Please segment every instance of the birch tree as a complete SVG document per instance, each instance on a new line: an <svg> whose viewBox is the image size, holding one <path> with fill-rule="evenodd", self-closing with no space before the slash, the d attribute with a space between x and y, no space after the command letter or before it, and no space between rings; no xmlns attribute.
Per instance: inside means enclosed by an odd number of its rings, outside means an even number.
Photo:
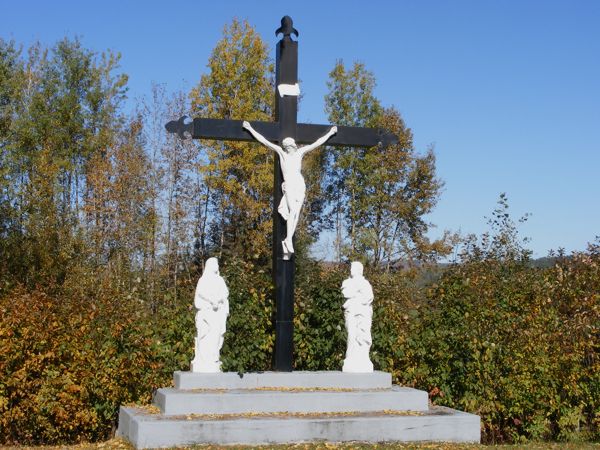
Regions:
<svg viewBox="0 0 600 450"><path fill-rule="evenodd" d="M430 226L425 217L434 207L440 194L442 183L435 173L435 157L432 148L420 156L414 149L411 130L406 126L399 112L394 108L384 108L374 94L376 84L374 76L359 62L347 70L342 61L337 61L328 81L329 91L325 98L326 108L330 122L341 125L379 127L393 132L398 138L398 143L387 147L359 148L330 148L326 159L328 171L325 183L329 207L335 217L336 247L337 258L363 259L375 265L385 265L386 269L399 260L424 259L447 250L443 240L432 242L426 237Z"/></svg>

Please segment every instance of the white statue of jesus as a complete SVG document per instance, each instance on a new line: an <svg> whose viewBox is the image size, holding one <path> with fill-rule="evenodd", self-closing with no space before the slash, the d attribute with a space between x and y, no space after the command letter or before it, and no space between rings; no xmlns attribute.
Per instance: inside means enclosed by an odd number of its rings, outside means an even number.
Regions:
<svg viewBox="0 0 600 450"><path fill-rule="evenodd" d="M279 214L286 220L287 230L287 235L284 241L282 241L284 259L289 259L291 255L294 251L292 239L298 223L300 211L305 197L306 187L301 171L301 164L303 156L308 152L322 145L333 135L337 132L337 127L333 126L326 134L313 143L299 148L293 138L285 138L282 142L282 147L270 142L263 136L253 129L249 122L243 121L243 128L249 131L255 139L264 145L273 150L279 155L281 169L283 176L282 190L283 196L278 208Z"/></svg>

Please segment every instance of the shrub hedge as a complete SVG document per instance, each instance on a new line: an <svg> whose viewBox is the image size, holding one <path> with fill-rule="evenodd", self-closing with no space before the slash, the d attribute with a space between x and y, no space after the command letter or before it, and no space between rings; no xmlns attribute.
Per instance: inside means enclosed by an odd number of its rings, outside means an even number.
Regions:
<svg viewBox="0 0 600 450"><path fill-rule="evenodd" d="M407 273L384 274L366 273L375 288L372 358L377 369L391 371L396 382L427 390L433 402L481 414L486 442L532 439L599 439L600 416L600 364L598 359L600 312L600 253L595 246L588 251L559 261L554 267L539 270L519 261L476 260L450 266L435 282L422 287ZM115 429L119 404L150 402L153 389L170 384L172 370L186 370L193 353L194 320L192 301L194 285L190 283L155 300L92 283L89 289L28 290L18 287L0 297L0 443L55 444L107 439ZM348 267L330 267L307 261L299 267L296 284L295 349L296 370L339 370L346 349L340 288ZM269 370L274 341L273 335L270 273L249 263L234 260L222 263L222 272L230 289L230 314L222 357L225 371Z"/></svg>
<svg viewBox="0 0 600 450"><path fill-rule="evenodd" d="M516 441L527 439L597 439L600 416L600 366L598 351L600 316L600 260L597 255L579 254L546 270L534 269L523 263L490 261L473 262L452 267L427 294L427 302L421 308L407 350L413 363L413 371L398 375L401 380L429 389L433 402L477 413L482 417L484 435L487 442Z"/></svg>

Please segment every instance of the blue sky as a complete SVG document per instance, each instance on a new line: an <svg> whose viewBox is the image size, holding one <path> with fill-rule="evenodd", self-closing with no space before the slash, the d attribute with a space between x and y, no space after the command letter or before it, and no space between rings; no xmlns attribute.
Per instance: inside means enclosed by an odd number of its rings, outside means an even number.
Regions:
<svg viewBox="0 0 600 450"><path fill-rule="evenodd" d="M299 115L301 121L324 122L323 100L328 72L339 57L349 64L358 59L375 74L378 84L376 93L384 104L397 106L414 135L419 152L434 144L438 174L446 183L438 205L429 218L438 227L433 236L445 229L481 234L501 192L506 192L515 218L529 212L533 215L521 228L536 256L544 256L549 249L582 250L600 231L600 1L461 1L249 1L196 2L188 1L19 2L0 0L3 21L0 36L27 46L37 40L49 46L64 36L81 36L84 46L99 51L110 49L122 53L122 70L129 75L129 105L149 92L152 81L166 84L169 89L189 88L197 82L224 27L235 16L249 21L273 50L276 40L274 33L283 15L291 15L300 34L299 72L304 97Z"/></svg>

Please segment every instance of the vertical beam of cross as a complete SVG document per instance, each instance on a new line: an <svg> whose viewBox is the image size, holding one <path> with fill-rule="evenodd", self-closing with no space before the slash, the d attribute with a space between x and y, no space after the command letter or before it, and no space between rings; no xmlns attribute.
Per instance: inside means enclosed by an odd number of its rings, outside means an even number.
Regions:
<svg viewBox="0 0 600 450"><path fill-rule="evenodd" d="M292 371L293 365L293 322L295 258L294 254L288 259L284 259L282 243L286 236L286 222L278 212L278 207L283 195L281 186L283 179L281 171L279 157L274 157L274 164L273 233L273 267L272 271L275 294L275 346L273 358L273 368L277 371ZM297 96L291 95L280 95L276 87L282 84L293 85L297 83L298 63L298 42L292 40L289 34L284 33L284 37L277 43L276 51L275 121L279 123L279 144L285 138L290 137L296 140L297 126Z"/></svg>

